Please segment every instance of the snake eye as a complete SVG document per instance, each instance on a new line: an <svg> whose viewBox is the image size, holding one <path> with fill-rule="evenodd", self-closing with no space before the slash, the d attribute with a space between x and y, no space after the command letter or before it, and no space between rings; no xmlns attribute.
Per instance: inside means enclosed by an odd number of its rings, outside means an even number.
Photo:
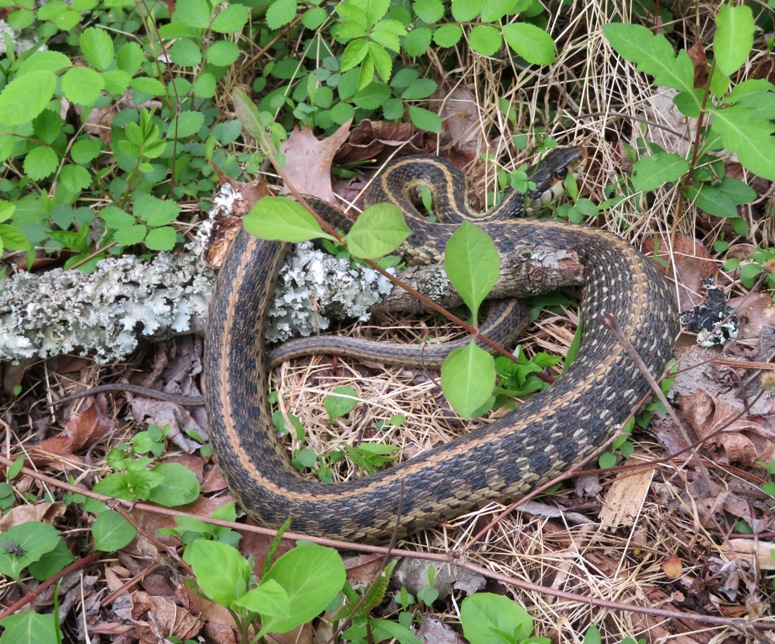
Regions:
<svg viewBox="0 0 775 644"><path fill-rule="evenodd" d="M565 167L558 169L555 173L555 177L558 179L563 179L567 176L568 172L567 168Z"/></svg>

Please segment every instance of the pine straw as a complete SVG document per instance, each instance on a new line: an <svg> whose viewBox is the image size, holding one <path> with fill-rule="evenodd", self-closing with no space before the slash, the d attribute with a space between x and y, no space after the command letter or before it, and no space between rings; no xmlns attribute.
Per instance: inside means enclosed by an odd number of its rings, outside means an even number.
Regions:
<svg viewBox="0 0 775 644"><path fill-rule="evenodd" d="M622 143L637 147L640 136L670 151L685 153L694 137L665 108L672 98L612 53L602 34L602 25L612 19L610 13L622 11L620 4L575 2L557 12L548 29L558 44L558 60L549 68L503 67L489 59L457 49L432 65L436 72L449 67L449 57L456 56L458 73L444 79L453 87L458 84L472 88L478 99L481 152L488 152L509 170L526 159L511 143L513 134L526 133L529 150L534 150L540 137L551 136L562 145L583 145L589 150L591 161L581 183L582 195L598 203L605 201L604 189L630 170ZM723 557L693 504L685 502L694 465L657 465L651 492L631 525L607 532L596 520L597 510L589 512L590 524L568 525L560 518L542 518L512 512L466 552L468 560L515 579L572 592L584 597L680 611L685 599L692 600L692 589L668 577L662 567L665 558L676 554L683 563L682 578L700 585L708 578L708 558ZM284 411L302 416L310 446L319 454L364 441L400 446L403 460L467 431L441 398L436 378L422 370L394 368L376 376L374 369L343 360L317 357L305 364L285 367L275 378ZM631 635L654 641L738 642L735 628L691 622L693 610L716 615L745 616L746 591L775 598L771 583L752 570L740 586L738 602L725 600L712 588L703 597L708 601L689 610L685 622L593 606L587 602L558 599L544 593L510 587L506 590L528 609L536 622L536 633L563 642L581 642L589 624L599 625L605 642L618 642ZM674 186L666 186L645 197L637 193L614 206L593 223L629 239L636 246L657 234L670 241L678 195ZM496 504L409 539L403 545L433 552L464 551L472 536L504 509ZM564 356L577 326L576 311L543 316L522 341L530 353L541 350ZM361 404L347 417L334 422L334 432L326 428L325 395L339 385L351 385L358 393ZM730 237L724 221L701 218L691 205L684 203L676 231L690 235L701 229L708 247L724 232ZM773 237L773 222L755 219L750 208L747 213L754 241L769 242ZM496 186L496 167L490 165L473 188L482 195ZM545 500L549 506L577 503L567 487ZM407 417L405 425L375 431L377 421L397 414ZM513 127L503 115L498 102L502 97L509 101L518 116ZM361 474L343 464L337 474L340 481ZM712 17L701 15L687 18L702 22L698 32L706 34ZM660 501L655 491L683 501L667 508ZM454 600L447 608L448 620L457 621L459 608ZM664 450L657 446L650 458L659 459ZM718 516L720 526L727 526L725 517ZM466 426L479 426L486 420L478 420ZM431 101L427 109L440 108ZM723 480L723 472L712 473Z"/></svg>

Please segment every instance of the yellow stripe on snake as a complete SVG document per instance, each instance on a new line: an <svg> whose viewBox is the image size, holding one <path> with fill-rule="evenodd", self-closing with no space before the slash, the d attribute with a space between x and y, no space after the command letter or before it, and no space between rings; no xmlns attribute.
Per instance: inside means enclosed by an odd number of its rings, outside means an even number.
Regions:
<svg viewBox="0 0 775 644"><path fill-rule="evenodd" d="M569 370L551 387L493 423L368 478L332 484L303 479L291 466L270 418L264 334L277 276L289 246L256 239L243 230L235 237L219 275L210 308L205 349L205 397L215 455L229 487L245 510L260 524L278 528L290 515L292 530L313 535L374 542L390 538L396 526L399 537L427 528L493 501L515 500L591 455L615 430L649 387L628 353L601 322L603 314L612 315L653 375L660 375L671 354L677 327L677 313L666 281L655 265L621 239L603 230L552 220L513 219L542 196L510 193L500 205L485 215L470 212L465 197L465 181L456 167L436 157L406 157L387 164L367 193L367 203L390 201L402 208L413 233L401 247L408 259L438 261L459 220L475 220L504 253L523 240L578 253L586 275L580 311L584 327L582 346ZM430 223L413 206L417 189L426 185L432 189L435 207L447 210L447 223ZM554 152L574 155L573 148Z"/></svg>

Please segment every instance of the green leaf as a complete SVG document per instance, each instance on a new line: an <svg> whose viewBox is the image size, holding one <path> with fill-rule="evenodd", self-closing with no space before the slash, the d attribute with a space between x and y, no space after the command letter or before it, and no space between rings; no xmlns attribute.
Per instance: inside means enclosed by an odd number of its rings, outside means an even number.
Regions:
<svg viewBox="0 0 775 644"><path fill-rule="evenodd" d="M500 258L497 250L491 238L473 223L465 221L449 239L445 253L444 265L447 276L466 304L471 310L474 320L477 319L478 308L499 278Z"/></svg>
<svg viewBox="0 0 775 644"><path fill-rule="evenodd" d="M83 31L80 37L79 42L82 51L86 59L92 66L98 70L106 70L111 64L115 57L115 51L113 41L110 35L103 29L95 27L89 27Z"/></svg>
<svg viewBox="0 0 775 644"><path fill-rule="evenodd" d="M348 250L356 257L367 259L373 259L393 252L412 232L405 222L402 213L395 205L383 203L374 205L368 208L359 216L346 237Z"/></svg>
<svg viewBox="0 0 775 644"><path fill-rule="evenodd" d="M137 43L133 41L121 46L118 51L116 59L118 68L123 71L127 72L128 74L133 75L139 71L142 65L144 58L142 47Z"/></svg>
<svg viewBox="0 0 775 644"><path fill-rule="evenodd" d="M302 206L296 202L286 198L278 197L265 197L254 205L250 212L244 218L244 227L251 234L262 239L288 242L293 243L319 238L335 241L334 237L324 232L313 216Z"/></svg>
<svg viewBox="0 0 775 644"><path fill-rule="evenodd" d="M775 138L770 135L775 129L775 123L755 118L753 109L741 105L736 105L725 109L713 110L713 118L711 122L711 130L721 137L724 146L727 150L736 152L741 163L751 171L769 180L775 180Z"/></svg>
<svg viewBox="0 0 775 644"><path fill-rule="evenodd" d="M67 543L61 538L53 550L44 554L38 561L30 563L29 568L30 574L36 579L40 581L45 581L75 561L75 558L68 548Z"/></svg>
<svg viewBox="0 0 775 644"><path fill-rule="evenodd" d="M205 594L213 601L223 606L230 607L233 602L245 595L251 571L248 563L234 547L222 543L200 539L192 544L190 551L191 565L198 583Z"/></svg>
<svg viewBox="0 0 775 644"><path fill-rule="evenodd" d="M334 388L333 392L325 397L324 406L328 415L331 420L344 416L357 406L359 400L357 392L351 387L347 386L341 386Z"/></svg>
<svg viewBox="0 0 775 644"><path fill-rule="evenodd" d="M461 40L463 33L462 28L456 24L446 24L437 28L433 34L433 40L438 46L446 48L453 47Z"/></svg>
<svg viewBox="0 0 775 644"><path fill-rule="evenodd" d="M386 48L398 53L400 49L399 37L406 35L407 31L403 24L396 20L385 19L377 23L370 34L371 39Z"/></svg>
<svg viewBox="0 0 775 644"><path fill-rule="evenodd" d="M358 91L353 97L353 101L357 107L371 110L376 109L382 106L386 100L390 99L391 92L389 87L379 82L372 82Z"/></svg>
<svg viewBox="0 0 775 644"><path fill-rule="evenodd" d="M684 49L676 56L670 42L662 35L653 34L649 29L640 25L631 25L619 23L610 23L603 26L604 34L614 49L627 60L635 63L638 71L652 75L657 84L673 88L694 98L693 100L698 101L694 92L694 68L688 55ZM696 108L701 108L699 101Z"/></svg>
<svg viewBox="0 0 775 644"><path fill-rule="evenodd" d="M610 469L616 465L616 456L611 452L605 452L601 454L598 460L599 467L602 469Z"/></svg>
<svg viewBox="0 0 775 644"><path fill-rule="evenodd" d="M4 644L48 644L59 641L57 636L58 632L55 613L41 614L29 609L2 619L0 623L5 629L0 640Z"/></svg>
<svg viewBox="0 0 775 644"><path fill-rule="evenodd" d="M493 56L500 48L503 43L500 30L491 25L477 25L471 31L469 37L469 42L472 49L476 52L484 56Z"/></svg>
<svg viewBox="0 0 775 644"><path fill-rule="evenodd" d="M427 24L432 24L438 22L443 18L445 9L441 0L415 0L413 3L413 10L416 15Z"/></svg>
<svg viewBox="0 0 775 644"><path fill-rule="evenodd" d="M712 186L703 184L699 185L693 184L686 186L685 191L686 195L694 203L696 207L708 213L716 216L729 218L738 216L737 205L731 198L722 191Z"/></svg>
<svg viewBox="0 0 775 644"><path fill-rule="evenodd" d="M249 11L245 5L239 4L230 4L220 11L213 21L211 27L214 32L226 34L235 32L242 28L248 21L250 17Z"/></svg>
<svg viewBox="0 0 775 644"><path fill-rule="evenodd" d="M459 22L469 22L474 20L479 14L482 8L482 0L452 0L451 11L454 19Z"/></svg>
<svg viewBox="0 0 775 644"><path fill-rule="evenodd" d="M482 3L480 16L482 21L487 22L496 22L500 20L508 13L513 13L515 4L514 0L483 0Z"/></svg>
<svg viewBox="0 0 775 644"><path fill-rule="evenodd" d="M18 581L24 568L37 561L45 554L54 550L60 540L59 532L49 524L36 521L30 521L11 527L0 535L0 574L6 575Z"/></svg>
<svg viewBox="0 0 775 644"><path fill-rule="evenodd" d="M211 12L210 4L205 0L178 0L175 5L175 10L172 16L172 21L181 25L198 29L204 29L210 24Z"/></svg>
<svg viewBox="0 0 775 644"><path fill-rule="evenodd" d="M92 527L92 534L94 541L94 549L106 552L111 552L119 550L129 544L134 538L137 532L135 528L120 514L111 510L107 510L99 514Z"/></svg>
<svg viewBox="0 0 775 644"><path fill-rule="evenodd" d="M466 418L470 417L485 403L492 393L496 374L493 356L471 342L467 345L453 350L443 362L441 372L441 385L445 396L455 411L462 417Z"/></svg>
<svg viewBox="0 0 775 644"><path fill-rule="evenodd" d="M289 600L289 617L270 616L262 620L262 628L258 637L269 632L285 632L311 620L324 610L343 586L346 578L345 571L341 558L335 550L315 545L302 545L286 553L275 562L263 580L264 584L272 579L285 589Z"/></svg>
<svg viewBox="0 0 775 644"><path fill-rule="evenodd" d="M135 194L133 201L133 210L135 215L150 226L161 226L169 224L175 221L180 212L180 205L174 201L170 200L163 200L146 193L139 192Z"/></svg>
<svg viewBox="0 0 775 644"><path fill-rule="evenodd" d="M296 16L297 8L297 0L275 0L267 10L266 15L266 22L270 29L276 30L285 25L290 23Z"/></svg>
<svg viewBox="0 0 775 644"><path fill-rule="evenodd" d="M717 66L728 77L742 66L751 51L755 26L751 8L745 5L733 6L722 4L719 8L716 18L717 27L713 40L713 49Z"/></svg>
<svg viewBox="0 0 775 644"><path fill-rule="evenodd" d="M32 180L37 181L45 178L53 174L57 169L59 165L59 159L53 149L47 146L39 146L32 149L26 156L24 160L24 171Z"/></svg>
<svg viewBox="0 0 775 644"><path fill-rule="evenodd" d="M415 58L424 54L428 51L431 41L434 36L434 32L430 29L426 27L418 27L410 31L404 39L404 50L408 56Z"/></svg>
<svg viewBox="0 0 775 644"><path fill-rule="evenodd" d="M38 71L58 72L66 69L73 65L71 61L64 53L49 50L47 51L41 51L37 52L21 63L18 72L19 77L23 76L31 72Z"/></svg>
<svg viewBox="0 0 775 644"><path fill-rule="evenodd" d="M395 621L384 619L369 619L370 626L374 629L375 641L384 641L394 639L401 644L423 644L423 642L406 627Z"/></svg>
<svg viewBox="0 0 775 644"><path fill-rule="evenodd" d="M74 67L65 72L61 80L62 89L66 97L71 101L79 105L86 107L90 107L95 103L101 92L105 87L105 81L102 75L93 69L86 67Z"/></svg>
<svg viewBox="0 0 775 644"><path fill-rule="evenodd" d="M349 43L342 54L341 71L346 71L353 68L362 62L369 52L369 44L367 40L359 39Z"/></svg>
<svg viewBox="0 0 775 644"><path fill-rule="evenodd" d="M460 610L460 618L465 637L472 643L521 642L530 637L533 631L533 621L527 611L512 600L504 596L490 593L477 593L463 599Z"/></svg>
<svg viewBox="0 0 775 644"><path fill-rule="evenodd" d="M191 40L187 39L180 39L172 44L168 51L171 60L174 64L186 67L193 67L199 65L202 60L202 52L199 46ZM231 5L234 6L242 6L240 5Z"/></svg>
<svg viewBox="0 0 775 644"><path fill-rule="evenodd" d="M132 88L139 92L153 96L162 96L166 94L166 89L163 83L161 83L158 79L146 77L139 77L137 78L133 78L130 84Z"/></svg>
<svg viewBox="0 0 775 644"><path fill-rule="evenodd" d="M86 168L70 164L66 164L62 169L60 175L60 180L63 186L71 192L78 193L91 185L93 176Z"/></svg>
<svg viewBox="0 0 775 644"><path fill-rule="evenodd" d="M200 488L196 475L189 469L179 463L163 463L153 468L152 472L163 476L162 482L151 490L148 499L165 507L174 507L194 502L199 498ZM148 245L148 241L157 230L149 232L145 245Z"/></svg>
<svg viewBox="0 0 775 644"><path fill-rule="evenodd" d="M423 130L439 134L442 128L442 120L439 115L426 109L416 106L409 106L409 115L411 120L414 125Z"/></svg>
<svg viewBox="0 0 775 644"><path fill-rule="evenodd" d="M540 65L548 65L554 62L556 55L554 42L548 33L532 24L519 22L502 26L503 36L510 48L529 63Z"/></svg>
<svg viewBox="0 0 775 644"><path fill-rule="evenodd" d="M226 40L219 40L209 46L206 52L206 57L207 61L216 66L221 67L228 67L234 63L240 55L240 51L237 45L233 42Z"/></svg>
<svg viewBox="0 0 775 644"><path fill-rule="evenodd" d="M16 125L32 121L37 116L45 109L51 99L56 86L56 76L50 71L32 71L11 81L0 93L0 123L7 125Z"/></svg>
<svg viewBox="0 0 775 644"><path fill-rule="evenodd" d="M49 109L46 109L33 120L33 130L37 138L44 143L51 144L62 135L62 130L63 122L60 115Z"/></svg>
<svg viewBox="0 0 775 644"><path fill-rule="evenodd" d="M390 78L392 71L392 60L386 49L377 43L371 42L369 44L369 55L380 77L387 82ZM370 83L371 79L369 76L368 80Z"/></svg>
<svg viewBox="0 0 775 644"><path fill-rule="evenodd" d="M177 241L177 234L174 228L169 226L164 226L159 228L155 228L149 231L146 236L144 241L147 248L151 250L162 251L172 251ZM157 499L152 499L160 503L166 505Z"/></svg>
<svg viewBox="0 0 775 644"><path fill-rule="evenodd" d="M431 96L435 92L438 87L437 83L431 79L424 78L413 81L402 94L402 98L406 100L417 100L427 98Z"/></svg>
<svg viewBox="0 0 775 644"><path fill-rule="evenodd" d="M123 228L134 225L136 221L135 217L115 206L110 205L104 208L98 213L108 227L115 229Z"/></svg>
<svg viewBox="0 0 775 644"><path fill-rule="evenodd" d="M237 606L242 606L265 617L287 618L290 613L290 603L287 592L280 584L275 581L270 579L260 584L258 588L252 589L236 601Z"/></svg>
<svg viewBox="0 0 775 644"><path fill-rule="evenodd" d="M134 225L116 230L112 239L122 246L130 246L142 242L145 238L148 231L147 227L140 225Z"/></svg>
<svg viewBox="0 0 775 644"><path fill-rule="evenodd" d="M74 143L70 151L71 156L73 161L80 165L85 165L97 158L102 150L102 143L101 139L93 139L83 138Z"/></svg>
<svg viewBox="0 0 775 644"><path fill-rule="evenodd" d="M634 166L632 176L633 187L638 191L648 192L657 188L666 183L673 183L679 180L689 169L689 163L681 156L664 152L657 153L639 160Z"/></svg>
<svg viewBox="0 0 775 644"><path fill-rule="evenodd" d="M168 132L169 138L175 137L179 139L185 138L195 134L204 126L205 117L202 112L188 111L184 111L179 113L171 123Z"/></svg>

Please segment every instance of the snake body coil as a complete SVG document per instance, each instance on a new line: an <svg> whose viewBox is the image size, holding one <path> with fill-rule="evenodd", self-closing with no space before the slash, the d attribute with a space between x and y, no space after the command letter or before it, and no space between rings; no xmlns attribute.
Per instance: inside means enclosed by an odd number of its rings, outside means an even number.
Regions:
<svg viewBox="0 0 775 644"><path fill-rule="evenodd" d="M668 286L656 265L616 236L600 230L552 220L499 220L524 209L524 196L513 192L496 210L479 218L501 252L507 252L524 238L544 246L578 252L586 277L581 308L584 329L582 347L571 367L558 382L502 418L463 437L368 478L330 485L303 479L291 467L273 428L267 397L265 327L277 277L288 245L256 239L242 230L234 240L218 278L209 313L205 354L206 402L214 451L229 487L246 511L264 526L278 527L290 516L293 531L355 540L380 541L389 538L398 523L401 536L439 523L494 500L516 499L585 458L606 440L649 388L643 376L620 344L601 323L602 314L612 314L652 373L659 376L670 356L677 329L677 315ZM455 168L437 159L408 157L391 163L376 180L367 199L371 202L393 201L406 211L412 208L410 194L420 183L433 185L435 203L451 205L458 218L477 218L464 210L464 180ZM457 224L431 223L410 211L407 216L414 232L403 247L410 257L437 261Z"/></svg>

